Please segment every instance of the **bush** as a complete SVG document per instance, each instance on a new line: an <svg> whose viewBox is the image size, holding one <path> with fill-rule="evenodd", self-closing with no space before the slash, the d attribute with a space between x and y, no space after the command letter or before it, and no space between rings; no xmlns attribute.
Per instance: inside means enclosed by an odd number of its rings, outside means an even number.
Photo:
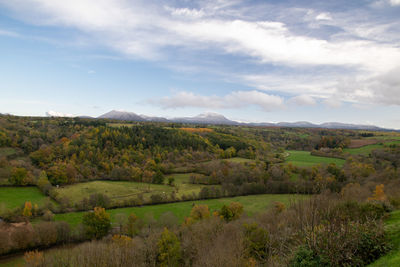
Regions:
<svg viewBox="0 0 400 267"><path fill-rule="evenodd" d="M98 239L106 235L109 231L111 227L111 223L110 216L108 213L106 213L105 209L101 207L95 207L93 212L90 212L86 213L83 217L83 223L86 233L86 235L90 238L94 238Z"/></svg>

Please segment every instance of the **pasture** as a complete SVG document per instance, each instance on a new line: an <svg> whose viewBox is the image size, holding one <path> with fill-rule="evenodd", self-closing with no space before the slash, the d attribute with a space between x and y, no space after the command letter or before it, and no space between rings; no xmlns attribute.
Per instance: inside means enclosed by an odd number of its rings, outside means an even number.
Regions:
<svg viewBox="0 0 400 267"><path fill-rule="evenodd" d="M391 252L390 252L373 263L368 266L373 267L377 267L396 266L400 266L400 211L398 210L391 213L390 217L386 220L385 225L385 230L391 243L393 247Z"/></svg>
<svg viewBox="0 0 400 267"><path fill-rule="evenodd" d="M128 199L136 198L142 195L144 201L149 201L152 194L158 194L169 196L172 192L175 192L177 197L184 195L198 194L203 186L205 185L189 184L188 181L190 174L173 174L166 177L174 177L176 186L171 186L160 184L153 184L136 182L122 181L94 181L64 186L55 190L58 194L57 199L68 198L71 202L71 204L76 204L86 197L88 198L91 194L100 193L106 195L113 201L122 201Z"/></svg>
<svg viewBox="0 0 400 267"><path fill-rule="evenodd" d="M37 187L0 187L0 204L3 203L7 209L12 209L23 206L26 201L31 201L32 205L36 204L40 206L46 203L46 201L49 201L49 198L44 195Z"/></svg>
<svg viewBox="0 0 400 267"><path fill-rule="evenodd" d="M281 202L288 206L292 200L293 201L308 198L304 195L278 194L266 194L262 195L240 196L239 197L225 198L204 200L180 202L147 206L112 209L107 211L111 216L112 221L115 222L116 213L117 214L123 213L127 215L133 213L142 219L147 214L152 214L156 220L165 212L172 212L178 219L181 223L189 214L194 204L203 204L208 205L211 211L219 210L224 204L229 204L232 202L240 202L244 207L245 213L250 216L267 209L269 207L275 202ZM73 225L81 223L84 212L71 212L73 213L56 214L55 219L57 221L65 221Z"/></svg>
<svg viewBox="0 0 400 267"><path fill-rule="evenodd" d="M345 160L336 158L325 157L315 156L311 155L309 151L300 151L288 150L290 151L285 151L289 154L286 158L286 162L299 167L310 167L317 164L327 164L334 163L338 166L341 167L345 164Z"/></svg>
<svg viewBox="0 0 400 267"><path fill-rule="evenodd" d="M0 157L4 157L12 155L17 153L17 150L13 148L7 147L3 147L1 148L0 149Z"/></svg>
<svg viewBox="0 0 400 267"><path fill-rule="evenodd" d="M373 150L383 148L386 146L396 144L400 144L400 141L389 141L389 142L374 144L364 146L356 148L347 148L343 149L343 152L348 153L352 155L364 155L366 156L370 154Z"/></svg>

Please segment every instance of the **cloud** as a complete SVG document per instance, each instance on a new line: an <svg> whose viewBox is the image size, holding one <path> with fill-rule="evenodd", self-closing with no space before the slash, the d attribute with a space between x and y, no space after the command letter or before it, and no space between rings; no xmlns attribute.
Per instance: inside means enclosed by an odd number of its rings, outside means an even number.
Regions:
<svg viewBox="0 0 400 267"><path fill-rule="evenodd" d="M256 106L260 108L264 111L270 111L283 108L284 106L284 99L281 97L253 90L254 91L235 91L224 96L218 96L214 95L210 96L205 96L183 91L176 94L170 97L165 97L157 101L148 101L151 103L160 106L165 109L171 109L189 107L211 108L222 109L229 109L240 108L250 106Z"/></svg>
<svg viewBox="0 0 400 267"><path fill-rule="evenodd" d="M161 51L165 48L172 47L191 49L213 48L227 54L243 55L257 59L262 63L277 63L291 66L300 64L313 65L353 66L370 70L386 70L394 67L395 61L400 62L400 53L399 49L390 45L371 42L364 40L342 40L330 41L295 33L290 30L286 24L278 21L248 20L233 18L228 18L217 14L213 17L205 16L207 10L188 8L173 8L169 7L169 11L150 2L134 1L130 2L123 0L114 1L104 0L94 2L87 0L56 1L50 0L20 0L10 1L0 0L18 13L26 20L45 25L73 27L93 36L93 39L121 52L133 56L156 60L166 55ZM317 17L325 20L329 18L329 13L320 13ZM193 19L187 21L188 16Z"/></svg>
<svg viewBox="0 0 400 267"><path fill-rule="evenodd" d="M4 30L0 29L0 36L2 35L4 36L15 37L19 37L21 36L17 33L12 31Z"/></svg>
<svg viewBox="0 0 400 267"><path fill-rule="evenodd" d="M400 6L400 0L391 0L389 1L390 5L395 6Z"/></svg>
<svg viewBox="0 0 400 267"><path fill-rule="evenodd" d="M293 103L306 104L312 103L311 98L306 99L305 95L316 99L336 98L338 103L349 101L354 103L361 102L389 103L400 105L400 92L393 83L393 70L400 68L399 27L398 19L377 18L366 9L349 9L345 11L321 10L294 8L296 9L274 7L273 11L265 13L269 6L243 4L239 1L201 1L194 3L185 2L175 6L178 2L172 1L163 6L156 1L129 0L101 0L97 1L83 0L58 1L50 0L0 0L1 4L13 10L15 16L27 22L40 26L65 27L77 30L96 45L106 46L129 58L140 58L160 62L167 62L168 66L177 66L174 70L199 70L196 65L201 59L189 63L185 66L176 65L176 55L192 53L194 59L198 55L208 55L213 68L217 57L229 57L232 62L246 63L251 66L252 73L248 73L244 66L239 74L228 69L225 76L238 82L268 92L267 99L283 93L293 97ZM221 97L196 95L185 92L165 99L164 107L170 108L168 102L176 101L177 106L185 105L184 101L194 97L193 103L204 100L203 106L211 105L224 108ZM263 107L265 103L259 103L248 95L242 93L240 97L253 105ZM239 98L238 92L234 92L222 98L229 100L230 106ZM265 66L282 70L274 73L265 74ZM400 5L400 0L385 0L393 6ZM324 26L312 28L306 22L312 22ZM291 16L292 12L304 13L304 16ZM334 103L327 101L327 105L338 106ZM280 15L273 16L277 9Z"/></svg>
<svg viewBox="0 0 400 267"><path fill-rule="evenodd" d="M342 103L340 100L333 98L327 98L329 99L325 99L323 102L325 105L331 108L337 108L341 107Z"/></svg>
<svg viewBox="0 0 400 267"><path fill-rule="evenodd" d="M51 110L47 112L46 111L46 116L53 117L74 117L76 116L71 114L59 112L55 111L51 111Z"/></svg>
<svg viewBox="0 0 400 267"><path fill-rule="evenodd" d="M330 14L325 12L323 13L318 14L315 18L317 20L330 20L328 21L332 20L332 18Z"/></svg>
<svg viewBox="0 0 400 267"><path fill-rule="evenodd" d="M290 98L288 102L291 103L293 103L300 106L311 106L316 105L316 100L312 97L308 95L301 95L297 96Z"/></svg>

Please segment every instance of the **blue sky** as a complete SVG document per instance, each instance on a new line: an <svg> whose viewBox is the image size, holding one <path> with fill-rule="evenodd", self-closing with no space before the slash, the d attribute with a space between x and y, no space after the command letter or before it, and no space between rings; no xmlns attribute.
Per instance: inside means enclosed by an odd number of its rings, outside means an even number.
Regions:
<svg viewBox="0 0 400 267"><path fill-rule="evenodd" d="M340 1L278 1L202 0L198 1L76 0L63 1L51 0L0 0L0 113L43 116L48 112L63 114L98 116L112 109L132 111L141 114L170 117L195 115L206 112L218 112L231 119L253 122L306 121L317 123L333 121L375 125L400 129L400 0Z"/></svg>

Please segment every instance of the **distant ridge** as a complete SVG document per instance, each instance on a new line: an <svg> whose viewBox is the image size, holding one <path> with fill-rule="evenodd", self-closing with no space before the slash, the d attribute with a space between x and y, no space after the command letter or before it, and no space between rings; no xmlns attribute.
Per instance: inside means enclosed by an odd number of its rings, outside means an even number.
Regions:
<svg viewBox="0 0 400 267"><path fill-rule="evenodd" d="M371 125L351 124L336 122L328 122L320 124L315 124L305 121L272 123L268 122L252 123L245 123L231 120L220 114L216 113L206 113L191 117L180 117L169 119L162 117L155 117L143 115L139 115L133 112L113 110L96 118L100 119L109 119L125 121L141 121L164 122L189 123L198 124L230 125L264 126L265 127L282 127L305 128L314 128L337 129L369 130L382 131L394 131L394 129L389 129ZM86 117L91 118L87 116L79 116L82 118Z"/></svg>

